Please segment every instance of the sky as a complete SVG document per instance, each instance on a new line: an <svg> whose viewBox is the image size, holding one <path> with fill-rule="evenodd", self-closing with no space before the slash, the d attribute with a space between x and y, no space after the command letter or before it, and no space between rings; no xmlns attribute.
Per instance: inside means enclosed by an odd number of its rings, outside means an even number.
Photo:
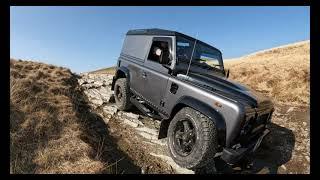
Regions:
<svg viewBox="0 0 320 180"><path fill-rule="evenodd" d="M204 7L176 6L172 7L166 6L159 7L145 6L138 7L134 6L129 7L121 6L116 7L90 6L67 7L59 6L53 7L39 6L11 6L10 11L10 58L45 62L50 64L67 67L77 73L90 71L115 65L120 53L125 35L129 29L158 28L178 31L197 38L221 50L223 55L224 59L239 57L257 51L291 43L310 39L310 6L270 6L262 7L228 6Z"/></svg>

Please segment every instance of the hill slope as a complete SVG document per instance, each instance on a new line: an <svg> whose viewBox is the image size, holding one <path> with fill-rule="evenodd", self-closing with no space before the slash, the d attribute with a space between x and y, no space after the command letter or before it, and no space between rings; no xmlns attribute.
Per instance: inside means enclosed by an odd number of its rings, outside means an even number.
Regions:
<svg viewBox="0 0 320 180"><path fill-rule="evenodd" d="M283 103L290 103L304 105L309 105L310 87L310 40L278 47L262 51L228 61L227 59L225 62L225 67L230 69L230 78L245 84L258 91L265 93L273 98L276 102Z"/></svg>
<svg viewBox="0 0 320 180"><path fill-rule="evenodd" d="M115 72L115 67L114 66L112 67L99 69L91 72L89 73L93 73L94 75L94 73L101 74L114 74Z"/></svg>
<svg viewBox="0 0 320 180"><path fill-rule="evenodd" d="M91 112L89 107L86 103L85 96L78 87L77 76L68 69L47 64L27 61L18 61L10 59L10 173L116 173L115 171L121 172L125 168L136 168L126 157L125 153L117 149L117 146L109 135L108 130L102 119L94 113ZM122 162L115 166L109 165L121 159L125 158ZM108 151L101 149L106 147Z"/></svg>

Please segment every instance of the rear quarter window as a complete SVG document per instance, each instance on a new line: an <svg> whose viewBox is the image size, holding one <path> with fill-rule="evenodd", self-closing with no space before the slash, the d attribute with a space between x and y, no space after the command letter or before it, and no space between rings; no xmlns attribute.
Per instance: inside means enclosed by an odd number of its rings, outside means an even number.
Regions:
<svg viewBox="0 0 320 180"><path fill-rule="evenodd" d="M142 61L144 61L146 55L149 49L150 44L152 40L152 37L147 36L135 35L129 35L125 38L123 46L122 51L121 53L127 55L132 56L141 60Z"/></svg>

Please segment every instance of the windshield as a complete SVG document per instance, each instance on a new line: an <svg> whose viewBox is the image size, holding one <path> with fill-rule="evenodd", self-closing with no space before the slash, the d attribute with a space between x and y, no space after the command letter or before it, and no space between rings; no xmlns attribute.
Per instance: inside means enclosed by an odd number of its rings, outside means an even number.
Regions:
<svg viewBox="0 0 320 180"><path fill-rule="evenodd" d="M221 52L214 48L203 43L197 40L196 45L193 54L192 58L192 62L190 66L190 71L196 71L198 68L198 72L205 73L207 72L205 70L213 72L211 71L222 72L223 70L223 64ZM191 57L195 41L179 36L177 36L176 45L176 56L179 63L185 63L189 64Z"/></svg>

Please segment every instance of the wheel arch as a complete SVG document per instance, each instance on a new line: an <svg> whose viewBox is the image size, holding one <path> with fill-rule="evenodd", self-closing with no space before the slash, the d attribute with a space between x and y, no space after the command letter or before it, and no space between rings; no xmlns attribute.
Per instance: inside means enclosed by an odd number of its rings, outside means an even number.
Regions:
<svg viewBox="0 0 320 180"><path fill-rule="evenodd" d="M130 79L130 73L128 68L122 66L118 68L117 69L115 75L113 78L112 84L111 86L111 90L114 90L115 81L120 78L125 78L127 79L127 83L129 83Z"/></svg>
<svg viewBox="0 0 320 180"><path fill-rule="evenodd" d="M212 120L217 128L218 137L218 141L219 145L224 146L225 146L226 142L226 125L224 117L215 109L211 107L203 102L192 97L187 96L182 98L181 98L171 111L169 119L165 119L161 121L159 133L159 139L167 137L167 131L170 123L173 118L178 111L185 107L189 107L194 109L209 117L210 120ZM215 117L213 118L210 117Z"/></svg>

